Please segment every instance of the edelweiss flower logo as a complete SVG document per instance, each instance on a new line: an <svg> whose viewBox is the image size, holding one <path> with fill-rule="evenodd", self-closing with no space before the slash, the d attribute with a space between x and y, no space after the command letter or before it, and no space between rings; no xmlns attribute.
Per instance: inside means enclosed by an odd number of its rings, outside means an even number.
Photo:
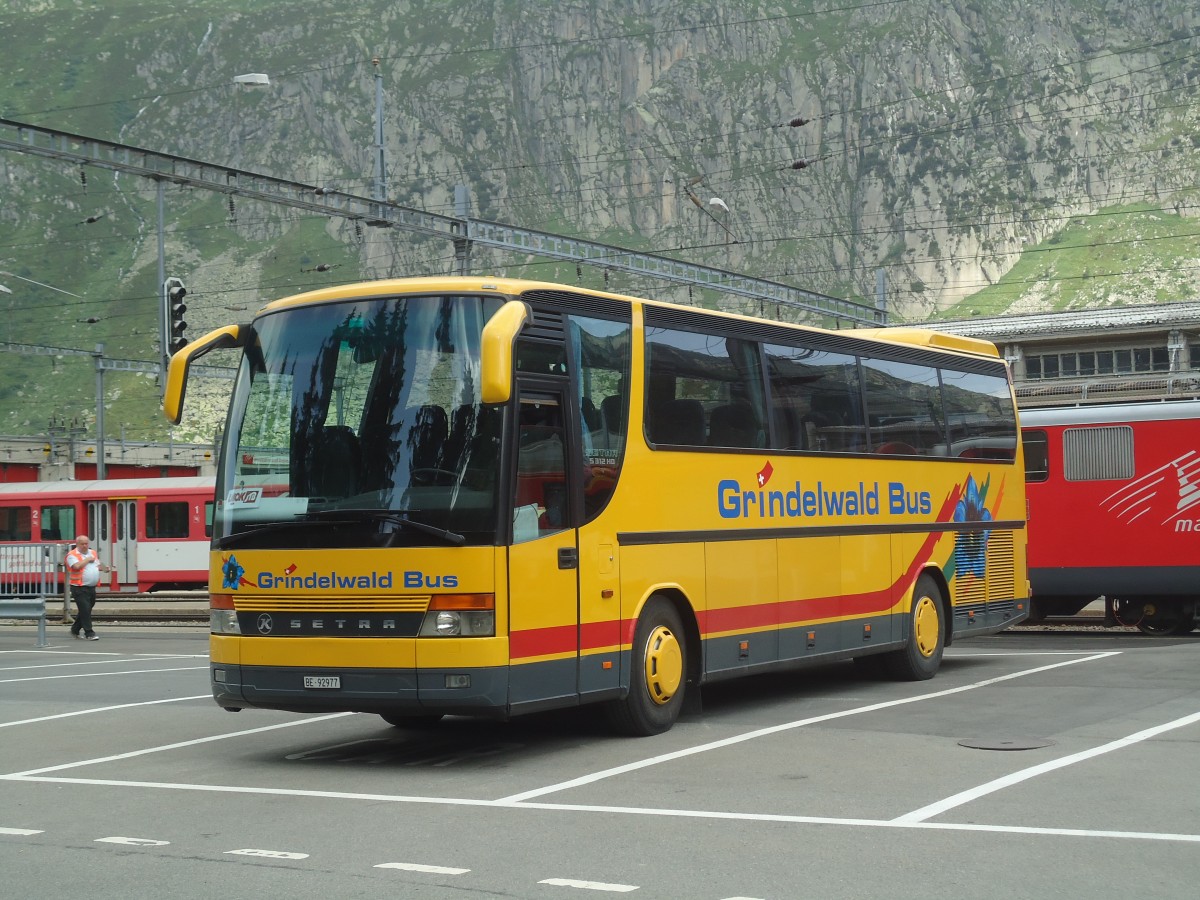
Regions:
<svg viewBox="0 0 1200 900"><path fill-rule="evenodd" d="M959 575L971 575L980 578L985 577L986 567L986 550L989 530L957 533L955 541L956 570ZM969 475L965 484L961 498L956 505L953 518L955 522L965 523L988 522L992 521L992 516L986 505L987 483L980 489L973 477Z"/></svg>
<svg viewBox="0 0 1200 900"><path fill-rule="evenodd" d="M244 568L238 564L236 557L231 555L222 565L223 582L222 587L225 589L238 590L244 574Z"/></svg>

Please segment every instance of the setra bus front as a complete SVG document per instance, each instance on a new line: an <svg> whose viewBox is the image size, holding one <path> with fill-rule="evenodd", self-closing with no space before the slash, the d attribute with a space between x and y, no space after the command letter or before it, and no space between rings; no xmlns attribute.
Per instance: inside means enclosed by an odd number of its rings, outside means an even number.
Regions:
<svg viewBox="0 0 1200 900"><path fill-rule="evenodd" d="M496 600L507 580L504 547L512 526L503 502L503 402L511 381L511 342L520 326L522 303L497 316L508 298L487 290L451 292L444 282L431 280L396 291L381 283L333 288L271 303L249 325L224 327L191 344L172 360L164 408L178 422L189 364L211 348L242 347L242 359L232 395L217 481L210 569L212 689L217 703L230 710L252 707L296 711L349 710L379 713L393 723L446 714L505 715L509 658L505 604ZM492 320L493 337L496 379L484 369L485 324Z"/></svg>

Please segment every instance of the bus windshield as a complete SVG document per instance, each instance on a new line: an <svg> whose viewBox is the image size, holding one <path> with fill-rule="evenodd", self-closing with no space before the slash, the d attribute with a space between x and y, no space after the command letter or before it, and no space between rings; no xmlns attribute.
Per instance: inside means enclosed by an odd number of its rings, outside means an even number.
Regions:
<svg viewBox="0 0 1200 900"><path fill-rule="evenodd" d="M235 385L216 493L213 546L271 548L398 546L495 543L502 410L481 405L478 352L483 326L502 304L499 298L449 295L357 299L291 307L269 312L256 321Z"/></svg>

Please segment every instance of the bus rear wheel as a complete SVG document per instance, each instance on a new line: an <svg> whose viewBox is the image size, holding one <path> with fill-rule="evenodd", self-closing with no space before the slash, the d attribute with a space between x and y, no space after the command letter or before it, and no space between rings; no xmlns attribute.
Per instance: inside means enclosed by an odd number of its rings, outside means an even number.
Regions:
<svg viewBox="0 0 1200 900"><path fill-rule="evenodd" d="M611 726L620 733L636 736L650 736L668 731L678 718L683 704L687 675L687 647L681 619L675 607L663 597L653 597L646 605L638 621L631 651L631 672L629 693L624 699L608 703L606 710Z"/></svg>
<svg viewBox="0 0 1200 900"><path fill-rule="evenodd" d="M931 679L939 669L944 650L947 627L943 594L934 580L925 574L918 578L914 591L909 624L909 634L904 648L882 655L882 663L887 674L895 680L915 681Z"/></svg>

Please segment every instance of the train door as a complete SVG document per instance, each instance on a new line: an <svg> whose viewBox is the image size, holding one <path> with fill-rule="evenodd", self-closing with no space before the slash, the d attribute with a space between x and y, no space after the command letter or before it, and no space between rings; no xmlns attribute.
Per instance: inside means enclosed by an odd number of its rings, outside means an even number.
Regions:
<svg viewBox="0 0 1200 900"><path fill-rule="evenodd" d="M137 560L138 502L132 499L114 500L115 524L112 563L116 569L115 583L122 588L136 587L138 580Z"/></svg>
<svg viewBox="0 0 1200 900"><path fill-rule="evenodd" d="M101 563L111 565L113 560L113 534L110 502L106 500L94 500L88 502L88 518L87 533L91 540L91 547L96 553ZM109 583L102 576L99 586L100 591L105 589Z"/></svg>
<svg viewBox="0 0 1200 900"><path fill-rule="evenodd" d="M100 561L117 568L115 581L102 577L100 584L101 590L115 583L120 586L137 585L136 555L137 551L137 500L118 500L97 500L88 502L88 533Z"/></svg>

